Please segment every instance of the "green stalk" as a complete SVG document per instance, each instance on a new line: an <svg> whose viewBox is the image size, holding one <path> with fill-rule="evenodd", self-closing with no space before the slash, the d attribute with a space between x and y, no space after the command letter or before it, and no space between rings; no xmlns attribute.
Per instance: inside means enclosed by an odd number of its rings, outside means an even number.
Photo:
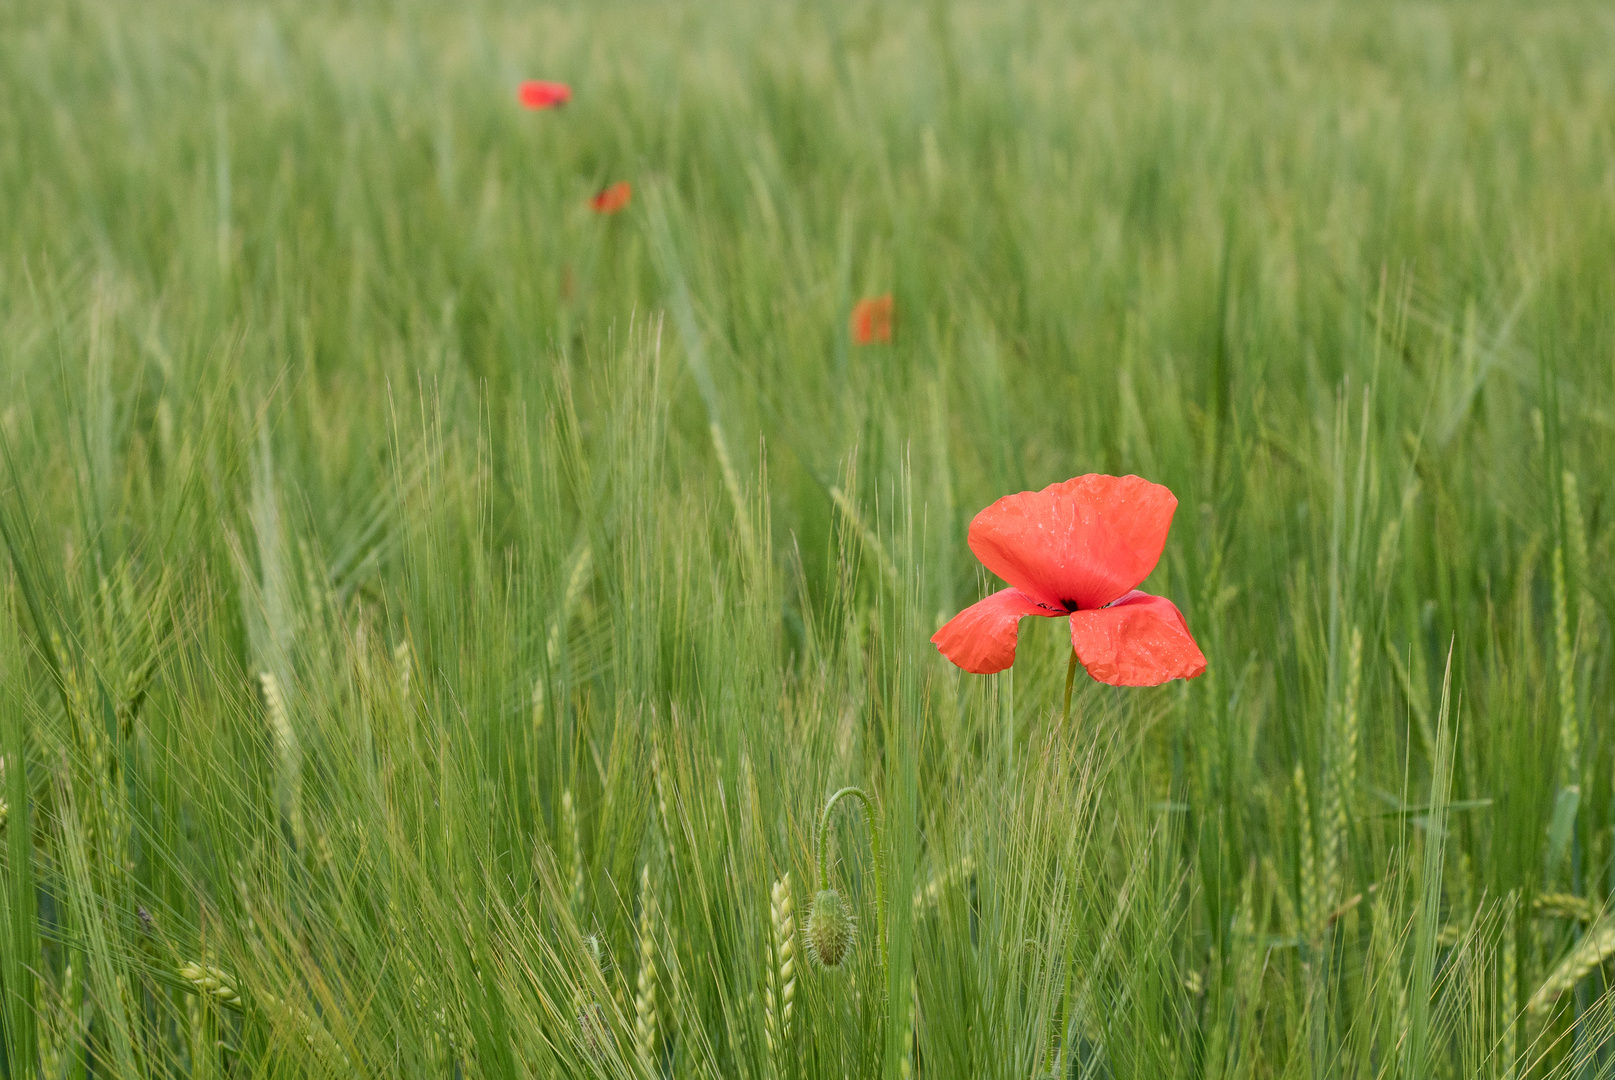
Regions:
<svg viewBox="0 0 1615 1080"><path fill-rule="evenodd" d="M1069 660L1065 683L1062 728L1069 723L1071 712L1071 705L1075 674L1079 658L1073 646Z"/></svg>

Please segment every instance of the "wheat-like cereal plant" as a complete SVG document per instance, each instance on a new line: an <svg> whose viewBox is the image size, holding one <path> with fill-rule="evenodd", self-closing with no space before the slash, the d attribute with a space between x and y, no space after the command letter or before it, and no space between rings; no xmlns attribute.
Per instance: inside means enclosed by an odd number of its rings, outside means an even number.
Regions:
<svg viewBox="0 0 1615 1080"><path fill-rule="evenodd" d="M1333 727L1327 788L1328 798L1324 823L1327 832L1324 840L1321 900L1330 908L1341 900L1345 892L1344 863L1351 821L1350 808L1352 797L1357 785L1357 771L1360 736L1359 696L1361 680L1362 643L1360 628L1353 626L1350 633L1343 693Z"/></svg>
<svg viewBox="0 0 1615 1080"><path fill-rule="evenodd" d="M64 965L59 986L50 994L48 1006L45 1010L39 1034L41 1065L48 1070L45 1075L59 1075L63 1057L80 1035L78 1028L82 1022L79 1018L80 1009L75 1007L76 992L81 993L81 987L76 986L75 968L71 963Z"/></svg>
<svg viewBox="0 0 1615 1080"><path fill-rule="evenodd" d="M393 659L400 699L407 701L410 695L413 664L413 652L407 639L398 641L394 648Z"/></svg>
<svg viewBox="0 0 1615 1080"><path fill-rule="evenodd" d="M668 809L667 786L660 741L653 741L651 748L650 761L656 801L657 819L664 842L672 842L675 836Z"/></svg>
<svg viewBox="0 0 1615 1080"><path fill-rule="evenodd" d="M1318 933L1324 909L1316 852L1316 844L1306 774L1302 765L1298 762L1293 771L1293 785L1299 852L1299 886L1300 890L1299 923L1301 935L1309 939Z"/></svg>
<svg viewBox="0 0 1615 1080"><path fill-rule="evenodd" d="M214 999L225 1005L239 1009L242 1005L240 994L235 988L236 981L227 973L215 966L205 965L192 961L187 961L178 968L179 976L192 984L200 994Z"/></svg>
<svg viewBox="0 0 1615 1080"><path fill-rule="evenodd" d="M564 864L571 908L574 913L580 912L584 901L585 874L583 861L581 829L571 790L562 791L560 829L566 857Z"/></svg>
<svg viewBox="0 0 1615 1080"><path fill-rule="evenodd" d="M770 892L770 907L771 937L765 996L765 1038L770 1055L776 1057L783 1052L789 1041L796 994L796 962L797 940L790 872L773 882Z"/></svg>
<svg viewBox="0 0 1615 1080"><path fill-rule="evenodd" d="M345 1069L353 1067L351 1059L341 1045L321 1022L305 1010L289 1003L274 994L264 994L257 1003L298 1037L328 1069Z"/></svg>
<svg viewBox="0 0 1615 1080"><path fill-rule="evenodd" d="M1574 582L1577 596L1578 624L1574 630L1578 643L1595 625L1590 608L1593 599L1589 591L1589 577L1591 568L1586 526L1582 511L1577 478L1573 472L1565 470L1562 475L1562 489L1567 547L1567 571Z"/></svg>
<svg viewBox="0 0 1615 1080"><path fill-rule="evenodd" d="M254 1004L285 1024L331 1065L346 1065L349 1061L347 1054L319 1021L302 1009L273 994L254 994ZM197 993L236 1011L243 1011L247 1005L238 989L239 983L233 976L216 966L187 961L178 968L179 976L194 987Z"/></svg>
<svg viewBox="0 0 1615 1080"><path fill-rule="evenodd" d="M658 1038L656 943L657 930L655 896L652 890L649 865L642 868L640 883L640 909L637 929L638 937L638 967L634 1003L635 1029L635 1048L641 1062L649 1069L656 1058Z"/></svg>
<svg viewBox="0 0 1615 1080"><path fill-rule="evenodd" d="M1570 991L1596 968L1615 955L1615 919L1604 919L1588 928L1579 941L1529 999L1528 1010L1534 1014L1540 1014L1551 1008L1561 996Z"/></svg>
<svg viewBox="0 0 1615 1080"><path fill-rule="evenodd" d="M1539 917L1573 920L1583 923L1590 923L1598 917L1599 912L1593 901L1568 893L1549 892L1537 894L1533 899L1533 908Z"/></svg>
<svg viewBox="0 0 1615 1080"><path fill-rule="evenodd" d="M1564 545L1555 546L1552 557L1552 602L1559 715L1560 784L1566 790L1578 787L1580 779L1580 726L1576 702L1574 648L1569 619Z"/></svg>
<svg viewBox="0 0 1615 1080"><path fill-rule="evenodd" d="M911 1080L915 1076L917 1048L916 1035L918 1030L920 1005L917 979L911 979L908 992L909 1002L904 1030L901 1042L899 1073L902 1080ZM1058 1056L1055 1056L1055 1068L1058 1069Z"/></svg>
<svg viewBox="0 0 1615 1080"><path fill-rule="evenodd" d="M279 771L280 800L295 842L300 849L304 840L301 797L301 752L282 688L274 672L264 671L258 675Z"/></svg>
<svg viewBox="0 0 1615 1080"><path fill-rule="evenodd" d="M936 907L944 891L962 881L967 881L976 869L973 857L964 856L930 878L923 887L916 890L912 899L912 910L914 915L918 916L925 911Z"/></svg>
<svg viewBox="0 0 1615 1080"><path fill-rule="evenodd" d="M562 640L568 629L571 618L588 585L593 565L593 551L587 542L579 544L572 554L566 576L566 582L559 609L549 622L546 634L546 658L552 667L560 661Z"/></svg>

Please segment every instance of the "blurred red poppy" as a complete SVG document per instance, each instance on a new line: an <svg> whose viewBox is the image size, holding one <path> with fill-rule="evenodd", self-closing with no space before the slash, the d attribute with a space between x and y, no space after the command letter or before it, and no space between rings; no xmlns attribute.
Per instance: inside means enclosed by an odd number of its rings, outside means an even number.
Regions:
<svg viewBox="0 0 1615 1080"><path fill-rule="evenodd" d="M859 345L865 345L877 342L887 342L891 341L894 301L890 293L878 297L862 299L854 306L850 320L850 331L853 342Z"/></svg>
<svg viewBox="0 0 1615 1080"><path fill-rule="evenodd" d="M930 639L949 660L971 673L986 674L1006 669L1014 663L1019 621L1024 616L1069 617L1074 654L1094 679L1117 686L1146 686L1201 675L1207 663L1173 602L1135 590L1159 561L1178 500L1167 488L1136 477L1088 474L1036 491L1003 497L975 517L969 531L969 547L988 569L1011 585L957 614Z"/></svg>
<svg viewBox="0 0 1615 1080"><path fill-rule="evenodd" d="M617 182L599 191L590 201L590 206L595 212L605 214L614 214L625 208L631 200L631 185L627 182Z"/></svg>
<svg viewBox="0 0 1615 1080"><path fill-rule="evenodd" d="M521 83L518 89L518 102L527 109L538 110L553 108L564 105L570 101L572 94L571 88L566 83L537 80L529 80Z"/></svg>

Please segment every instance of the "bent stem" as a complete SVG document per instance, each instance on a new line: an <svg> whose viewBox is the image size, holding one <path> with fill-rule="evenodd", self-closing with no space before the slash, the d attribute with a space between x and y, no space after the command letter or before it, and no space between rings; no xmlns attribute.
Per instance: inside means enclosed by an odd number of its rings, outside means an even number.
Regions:
<svg viewBox="0 0 1615 1080"><path fill-rule="evenodd" d="M878 943L883 963L885 959L886 908L884 871L880 833L873 803L868 795L859 787L849 786L836 791L827 801L819 822L817 838L818 860L818 892L828 888L828 860L827 829L833 809L842 798L849 795L856 795L862 804L873 858L877 915L877 933Z"/></svg>
<svg viewBox="0 0 1615 1080"><path fill-rule="evenodd" d="M1073 646L1068 663L1068 667L1065 684L1064 699L1064 707L1062 727L1069 725L1075 673L1077 668L1078 658L1075 648Z"/></svg>

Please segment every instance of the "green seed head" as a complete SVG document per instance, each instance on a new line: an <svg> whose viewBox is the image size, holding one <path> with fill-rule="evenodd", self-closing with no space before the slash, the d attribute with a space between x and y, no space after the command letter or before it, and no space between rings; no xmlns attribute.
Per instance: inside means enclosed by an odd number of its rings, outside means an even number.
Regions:
<svg viewBox="0 0 1615 1080"><path fill-rule="evenodd" d="M804 934L808 955L820 967L830 969L839 968L851 949L856 937L856 923L839 893L833 889L826 889L816 895L811 907Z"/></svg>

